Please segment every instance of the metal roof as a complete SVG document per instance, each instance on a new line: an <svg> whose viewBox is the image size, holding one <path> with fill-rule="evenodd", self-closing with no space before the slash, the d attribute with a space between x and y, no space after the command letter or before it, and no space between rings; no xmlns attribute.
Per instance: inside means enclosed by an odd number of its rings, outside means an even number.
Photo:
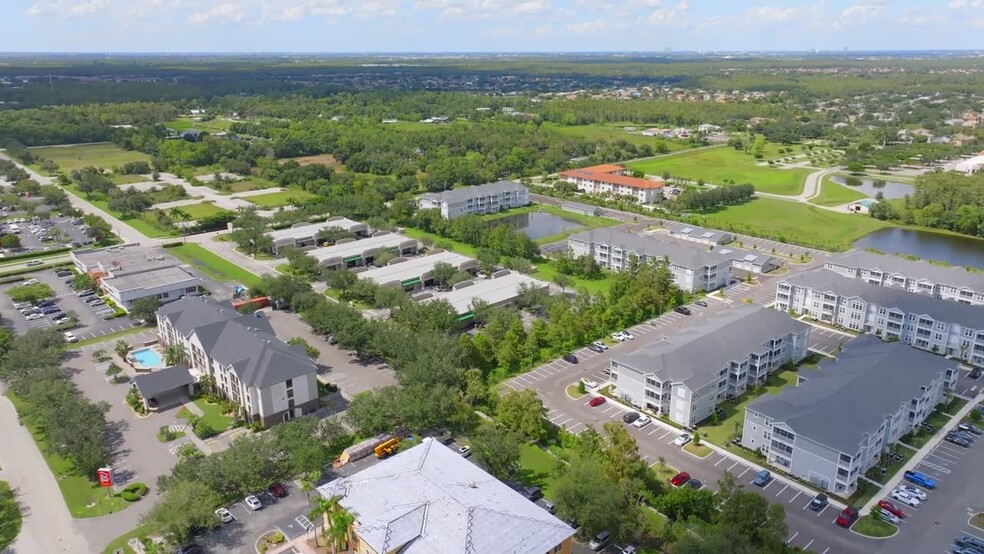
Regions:
<svg viewBox="0 0 984 554"><path fill-rule="evenodd" d="M668 257L672 265L692 269L717 266L731 258L722 252L709 251L706 246L684 241L673 240L652 234L643 236L611 228L604 228L572 234L568 239L569 242L576 241L598 245L614 246L626 251L635 253L638 258L660 259Z"/></svg>
<svg viewBox="0 0 984 554"><path fill-rule="evenodd" d="M190 373L188 367L182 364L178 364L174 366L149 373L139 374L134 377L133 382L143 398L148 399L190 384L196 381Z"/></svg>
<svg viewBox="0 0 984 554"><path fill-rule="evenodd" d="M410 258L404 261L393 263L383 267L375 268L359 273L358 277L362 279L368 279L378 284L383 285L394 282L401 282L415 278L419 278L424 274L429 272L439 263L448 263L457 268L468 262L473 262L477 265L477 260L449 251L443 251L427 255Z"/></svg>
<svg viewBox="0 0 984 554"><path fill-rule="evenodd" d="M103 284L120 292L150 289L175 285L191 286L198 284L200 280L177 267L167 267L136 273L130 273L119 276L104 279Z"/></svg>
<svg viewBox="0 0 984 554"><path fill-rule="evenodd" d="M473 300L478 299L493 305L507 302L517 297L519 293L520 286L524 284L537 288L549 287L548 283L514 272L507 272L490 279L477 278L472 281L466 281L458 285L452 291L435 293L432 297L425 299L424 302L440 300L446 300L452 305L459 315L472 311Z"/></svg>
<svg viewBox="0 0 984 554"><path fill-rule="evenodd" d="M332 246L313 249L305 252L319 261L324 261L333 258L348 258L354 256L360 256L368 250L395 248L412 239L396 233L389 233L337 244Z"/></svg>
<svg viewBox="0 0 984 554"><path fill-rule="evenodd" d="M340 228L346 231L354 232L367 229L366 224L355 221L342 217L337 217L319 223L309 224L283 229L272 231L265 233L275 242L286 240L294 240L308 238L313 238L322 230L333 228Z"/></svg>

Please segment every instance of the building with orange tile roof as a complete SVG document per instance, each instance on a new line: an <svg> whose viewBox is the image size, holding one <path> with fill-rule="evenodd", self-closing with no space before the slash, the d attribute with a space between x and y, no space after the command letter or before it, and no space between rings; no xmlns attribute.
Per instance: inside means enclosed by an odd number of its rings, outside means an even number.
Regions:
<svg viewBox="0 0 984 554"><path fill-rule="evenodd" d="M579 190L592 194L609 195L632 196L640 203L653 203L659 201L662 197L662 190L665 185L665 181L659 178L651 179L638 178L627 175L628 170L622 166L611 164L600 165L560 172L559 177L566 181L577 185Z"/></svg>

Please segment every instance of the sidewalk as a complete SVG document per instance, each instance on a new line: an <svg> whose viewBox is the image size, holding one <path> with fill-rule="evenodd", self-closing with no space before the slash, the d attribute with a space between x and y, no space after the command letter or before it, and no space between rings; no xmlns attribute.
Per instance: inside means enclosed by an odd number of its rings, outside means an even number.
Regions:
<svg viewBox="0 0 984 554"><path fill-rule="evenodd" d="M860 515L867 515L881 498L881 491L890 491L903 482L904 473L913 469L937 446L942 442L947 433L958 425L977 405L982 397L978 395L969 401L957 414L953 415L948 423L938 430L932 439L921 448L917 452L903 467L898 470L893 478L875 495L860 510Z"/></svg>

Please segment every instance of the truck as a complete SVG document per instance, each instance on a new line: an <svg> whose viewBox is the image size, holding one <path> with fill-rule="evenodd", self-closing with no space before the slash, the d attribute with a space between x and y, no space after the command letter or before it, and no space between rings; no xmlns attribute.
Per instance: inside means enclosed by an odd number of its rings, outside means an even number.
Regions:
<svg viewBox="0 0 984 554"><path fill-rule="evenodd" d="M392 434L384 433L351 446L345 449L339 457L334 460L333 467L337 469L347 463L359 460L373 454L377 446L396 437Z"/></svg>
<svg viewBox="0 0 984 554"><path fill-rule="evenodd" d="M400 439L398 437L394 437L378 445L374 448L374 452L377 458L383 459L388 457L396 452L400 443Z"/></svg>

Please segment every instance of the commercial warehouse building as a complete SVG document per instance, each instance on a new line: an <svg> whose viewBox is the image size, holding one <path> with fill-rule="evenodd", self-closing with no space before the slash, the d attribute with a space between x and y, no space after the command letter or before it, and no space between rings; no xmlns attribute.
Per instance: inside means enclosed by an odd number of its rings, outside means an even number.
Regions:
<svg viewBox="0 0 984 554"><path fill-rule="evenodd" d="M498 182L460 188L437 193L430 193L421 195L418 201L420 209L439 209L444 219L453 219L468 214L478 214L495 213L507 209L529 205L529 194L527 188L518 182L503 180Z"/></svg>
<svg viewBox="0 0 984 554"><path fill-rule="evenodd" d="M855 491L859 477L876 464L891 444L923 422L946 397L946 389L953 389L957 374L957 362L912 349L900 343L886 343L871 335L862 335L847 344L836 360L821 361L818 371L811 372L794 387L788 388L777 395L762 395L746 408L741 442L744 447L761 451L769 463L828 492L847 498Z"/></svg>
<svg viewBox="0 0 984 554"><path fill-rule="evenodd" d="M500 306L510 304L516 300L523 288L548 288L549 284L518 273L507 270L503 270L493 274L491 278L485 279L477 278L473 280L456 284L450 292L435 292L431 296L420 299L425 302L437 300L446 300L453 306L463 322L470 320L473 316L472 312L475 300L479 300L491 306Z"/></svg>
<svg viewBox="0 0 984 554"><path fill-rule="evenodd" d="M415 254L419 247L418 241L396 233L384 233L358 240L341 241L333 246L318 248L306 252L315 259L323 266L330 269L341 269L364 266L370 264L381 252L391 252L398 256L403 256Z"/></svg>
<svg viewBox="0 0 984 554"><path fill-rule="evenodd" d="M979 307L943 300L897 288L885 287L846 277L827 269L818 269L781 280L777 283L776 308L785 311L794 311L820 321L831 323L850 329L874 334L886 340L899 340L915 347L948 356L953 356L977 366L984 366L984 310Z"/></svg>
<svg viewBox="0 0 984 554"><path fill-rule="evenodd" d="M359 278L370 280L381 286L389 286L400 287L408 291L418 290L432 284L431 272L438 263L446 263L461 271L475 272L479 266L479 261L450 251L436 250L422 256L403 259L398 257L384 267L372 268L358 273Z"/></svg>
<svg viewBox="0 0 984 554"><path fill-rule="evenodd" d="M71 259L79 272L88 274L98 281L103 292L118 306L129 311L134 302L143 298L154 297L162 304L177 300L185 296L197 296L200 292L201 280L180 268L182 264L179 260L158 250L150 249L134 243L105 248L76 250L71 253Z"/></svg>
<svg viewBox="0 0 984 554"><path fill-rule="evenodd" d="M727 285L731 278L732 257L694 245L650 235L644 236L608 228L577 233L568 237L568 245L571 255L577 257L585 255L593 257L601 266L614 271L621 271L629 261L631 255L635 255L639 262L645 261L655 263L667 257L677 285L686 292L712 291Z"/></svg>
<svg viewBox="0 0 984 554"><path fill-rule="evenodd" d="M782 313L758 306L742 305L710 319L693 324L684 331L655 341L628 355L615 355L610 362L613 394L629 403L648 411L667 415L672 421L690 428L711 416L716 405L728 398L740 395L749 387L763 384L769 375L783 366L801 361L808 353L810 326L793 319Z"/></svg>
<svg viewBox="0 0 984 554"><path fill-rule="evenodd" d="M892 255L880 254L864 250L854 250L833 257L824 263L826 268L848 277L860 279L865 282L882 286L894 287L924 294L938 298L976 305L984 305L984 273L969 270L962 267L943 266L919 260L911 260Z"/></svg>
<svg viewBox="0 0 984 554"><path fill-rule="evenodd" d="M351 233L357 238L367 237L368 233L368 228L366 224L357 222L343 217L333 217L323 222L308 224L303 224L285 229L277 230L266 233L273 241L273 254L279 256L283 248L294 247L303 249L313 247L318 245L317 235L322 231L335 228Z"/></svg>

